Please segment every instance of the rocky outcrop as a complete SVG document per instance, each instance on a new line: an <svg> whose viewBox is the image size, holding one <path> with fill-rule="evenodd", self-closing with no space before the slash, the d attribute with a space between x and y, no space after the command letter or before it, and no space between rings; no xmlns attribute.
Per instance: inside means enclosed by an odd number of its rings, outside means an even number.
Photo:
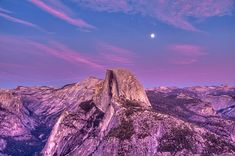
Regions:
<svg viewBox="0 0 235 156"><path fill-rule="evenodd" d="M151 156L172 155L235 155L235 149L234 138L235 134L235 122L222 117L218 115L217 111L209 101L205 101L202 95L205 95L206 88L186 89L181 89L165 87L157 88L154 90L147 90L147 95L143 87L133 74L124 69L111 69L106 72L105 80L90 77L80 83L70 84L61 88L41 87L21 87L11 90L0 90L0 155L11 155L16 156L31 155L60 156L68 155L75 156L87 156L92 155L96 156L137 155L147 155ZM216 96L211 94L213 89L210 89L211 96Z"/></svg>
<svg viewBox="0 0 235 156"><path fill-rule="evenodd" d="M47 143L43 151L43 155L82 155L89 155L95 152L101 142L110 130L111 126L115 120L115 114L121 107L125 107L126 103L124 101L128 100L135 101L141 107L147 108L151 107L146 94L143 88L135 77L128 71L121 69L116 69L114 70L107 70L106 76L104 81L98 83L92 88L99 88L99 90L94 93L92 99L77 103L78 108L76 108L76 112L74 111L67 111L61 115L54 126Z"/></svg>
<svg viewBox="0 0 235 156"><path fill-rule="evenodd" d="M130 100L138 101L138 103L142 106L147 108L151 106L144 89L142 85L140 83L135 77L135 76L128 71L124 69L114 69L112 70L107 70L105 79L103 83L102 89L100 93L98 93L97 99L96 101L97 105L100 109L106 111L104 110L108 108L108 106L111 102L111 100L125 99Z"/></svg>

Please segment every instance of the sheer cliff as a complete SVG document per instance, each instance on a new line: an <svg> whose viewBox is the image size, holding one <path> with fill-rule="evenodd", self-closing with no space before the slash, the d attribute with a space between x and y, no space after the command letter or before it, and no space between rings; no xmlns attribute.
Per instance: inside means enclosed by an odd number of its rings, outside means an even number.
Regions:
<svg viewBox="0 0 235 156"><path fill-rule="evenodd" d="M93 156L140 155L158 156L165 155L235 155L235 149L234 136L235 132L233 119L220 114L221 108L228 108L224 106L219 107L213 100L212 90L207 94L200 92L194 88L176 89L178 88L158 88L146 91L134 75L129 71L122 69L111 69L106 72L105 80L102 80L91 77L79 83L71 84L59 88L45 87L25 87L21 86L11 90L0 90L0 155L24 156L29 155L62 156L68 155L75 156L84 156L95 155ZM220 94L215 97L225 96ZM235 95L232 93L231 97Z"/></svg>

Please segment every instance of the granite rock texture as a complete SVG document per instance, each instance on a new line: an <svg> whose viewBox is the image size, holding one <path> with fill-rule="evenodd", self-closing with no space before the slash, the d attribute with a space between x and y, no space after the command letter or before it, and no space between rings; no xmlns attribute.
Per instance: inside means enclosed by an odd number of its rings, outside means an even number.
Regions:
<svg viewBox="0 0 235 156"><path fill-rule="evenodd" d="M14 89L0 89L0 156L6 155L19 156L41 155L50 156L63 156L67 155L76 156L114 156L119 155L142 156L201 155L209 156L212 155L235 155L235 122L233 119L233 110L235 91L233 87L224 86L180 88L172 87L161 87L145 90L141 84L131 72L124 69L109 69L106 73L105 79L101 80L93 77L90 77L79 83L70 84L60 88L56 88L44 86L38 87L25 87L21 86Z"/></svg>

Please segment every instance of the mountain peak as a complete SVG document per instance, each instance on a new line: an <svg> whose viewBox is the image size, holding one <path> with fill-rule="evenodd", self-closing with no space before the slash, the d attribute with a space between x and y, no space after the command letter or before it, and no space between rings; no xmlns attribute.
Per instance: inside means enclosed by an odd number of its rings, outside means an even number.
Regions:
<svg viewBox="0 0 235 156"><path fill-rule="evenodd" d="M59 88L48 87L44 86L40 87L21 87L11 90L0 90L0 155L15 155L19 156L28 155L41 155L45 156L58 155L78 156L123 155L163 155L224 155L229 154L234 155L235 151L234 130L235 125L234 116L234 102L235 88L227 89L215 87L211 88L203 87L202 91L189 88L162 87L145 91L143 87L133 74L129 71L124 69L107 69L104 80L90 77L78 83L69 84Z"/></svg>
<svg viewBox="0 0 235 156"><path fill-rule="evenodd" d="M141 84L131 72L125 69L121 69L119 68L117 69L108 69L106 72L105 80L104 80L101 94L102 94L100 101L101 101L100 106L101 107L97 106L102 110L106 110L105 109L112 99L114 100L121 99L129 100L138 102L140 106L148 108L152 106L151 105L148 99L145 91L143 86ZM98 104L99 106L99 102L97 102Z"/></svg>

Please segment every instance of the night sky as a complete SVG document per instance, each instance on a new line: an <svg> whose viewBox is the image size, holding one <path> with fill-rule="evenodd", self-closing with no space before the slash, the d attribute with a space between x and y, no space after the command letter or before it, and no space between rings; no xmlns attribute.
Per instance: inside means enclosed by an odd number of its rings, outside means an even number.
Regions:
<svg viewBox="0 0 235 156"><path fill-rule="evenodd" d="M0 88L13 88L20 85L33 86L38 85L61 86L68 83L78 82L90 76L94 76L100 78L104 78L106 68L114 68L118 67L131 69L146 88L157 86L177 86L181 87L199 85L219 85L224 84L231 85L235 85L235 0L114 0L0 0Z"/></svg>

